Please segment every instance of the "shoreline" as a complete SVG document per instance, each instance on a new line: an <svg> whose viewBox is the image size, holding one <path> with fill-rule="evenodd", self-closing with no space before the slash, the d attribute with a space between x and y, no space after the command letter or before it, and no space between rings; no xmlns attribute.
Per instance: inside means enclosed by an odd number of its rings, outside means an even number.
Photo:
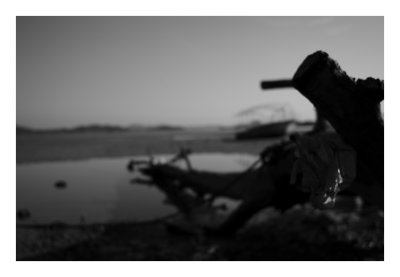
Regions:
<svg viewBox="0 0 400 277"><path fill-rule="evenodd" d="M149 152L153 153L176 154L181 147L189 148L195 153L245 153L257 155L267 146L280 141L281 138L263 140L241 141L218 139L206 139L202 138L184 141L177 141L173 139L180 133L169 131L155 133L137 133L133 132L117 133L92 133L60 134L18 135L16 141L17 148L16 155L16 164L22 164L38 162L65 161L83 160L91 158L110 158L147 155ZM210 134L206 133L198 136L203 137L207 135L214 136L218 136L218 134Z"/></svg>
<svg viewBox="0 0 400 277"><path fill-rule="evenodd" d="M368 212L331 210L332 211L320 211L304 206L292 208L283 214L267 208L263 210L233 238L213 238L198 234L183 234L167 227L165 217L141 222L99 223L81 225L57 224L43 224L28 226L24 224L16 224L17 260L56 260L60 261L69 260L81 261L98 260L110 260L163 261L167 260L182 261L192 260L227 261L241 260L246 261L332 260L383 260L383 213L373 210ZM281 139L249 141L244 142L203 139L177 142L172 139L177 132L164 132L140 134L131 133L75 134L52 134L17 136L17 166L40 162L82 161L87 159L131 157L139 155L146 156L149 149L154 153L175 154L181 146L191 148L194 153L241 153L257 155L267 146L279 141Z"/></svg>

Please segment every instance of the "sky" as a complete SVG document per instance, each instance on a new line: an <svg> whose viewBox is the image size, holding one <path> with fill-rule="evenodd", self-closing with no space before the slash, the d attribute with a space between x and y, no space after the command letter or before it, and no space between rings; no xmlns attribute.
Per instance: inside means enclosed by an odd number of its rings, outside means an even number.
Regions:
<svg viewBox="0 0 400 277"><path fill-rule="evenodd" d="M188 126L195 125L228 125L240 123L243 119L236 114L251 107L260 105L285 106L291 116L299 120L309 120L315 117L313 106L294 89L261 91L260 80L291 78L306 56L318 50L326 51L351 77L362 78L371 77L384 79L384 17L254 17L17 17L16 124L37 128L56 128L92 124L114 124L126 126L134 124L150 125L167 124ZM267 121L270 115L263 115Z"/></svg>

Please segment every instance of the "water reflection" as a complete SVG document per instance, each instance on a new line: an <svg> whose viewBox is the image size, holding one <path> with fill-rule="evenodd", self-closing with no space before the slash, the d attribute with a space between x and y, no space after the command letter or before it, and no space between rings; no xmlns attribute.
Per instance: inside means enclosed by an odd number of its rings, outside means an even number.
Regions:
<svg viewBox="0 0 400 277"><path fill-rule="evenodd" d="M77 161L42 163L17 166L17 211L29 211L30 217L19 218L18 223L25 224L37 224L61 222L75 224L105 222L138 221L148 220L168 215L174 213L177 209L164 203L165 195L154 186L148 186L136 184L131 184L130 179L137 177L144 177L137 173L132 174L126 171L126 166L129 158L103 159L95 159L83 161ZM238 171L243 170L255 160L255 156L238 154L195 154L190 157L194 168L221 172ZM169 160L169 155L159 156Z"/></svg>

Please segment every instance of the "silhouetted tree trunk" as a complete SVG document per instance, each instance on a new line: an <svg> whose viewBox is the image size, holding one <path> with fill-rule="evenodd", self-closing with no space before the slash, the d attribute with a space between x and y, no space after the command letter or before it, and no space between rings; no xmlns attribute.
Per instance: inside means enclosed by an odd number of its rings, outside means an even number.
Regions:
<svg viewBox="0 0 400 277"><path fill-rule="evenodd" d="M316 113L316 121L312 130L311 133L316 134L314 133L328 132L332 132L333 130L332 126L331 125L322 115L317 109L315 109Z"/></svg>
<svg viewBox="0 0 400 277"><path fill-rule="evenodd" d="M354 148L357 153L357 182L363 185L358 189L369 191L363 193L374 194L377 186L381 188L381 200L383 205L384 163L384 125L380 110L380 103L384 98L384 82L378 79L368 78L364 80L350 78L327 53L319 51L307 57L299 67L292 80L294 87L303 95L312 102L320 114L330 122L342 139Z"/></svg>

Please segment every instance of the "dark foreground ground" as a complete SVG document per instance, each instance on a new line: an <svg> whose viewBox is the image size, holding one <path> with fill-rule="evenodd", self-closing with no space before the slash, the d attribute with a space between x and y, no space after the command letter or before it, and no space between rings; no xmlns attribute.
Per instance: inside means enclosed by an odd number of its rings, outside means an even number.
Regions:
<svg viewBox="0 0 400 277"><path fill-rule="evenodd" d="M328 260L351 261L368 260L383 260L383 215L376 211L369 211L364 213L321 212L306 206L293 209L283 214L267 210L263 212L266 216L259 220L254 221L234 237L221 239L207 237L200 234L194 235L174 232L165 225L163 220L144 223L133 223L84 226L46 226L23 228L17 228L17 260L81 260L85 261L98 260L142 260L159 261L174 260L178 261L199 260L251 261L255 260L274 261L298 261L309 260L313 261Z"/></svg>
<svg viewBox="0 0 400 277"><path fill-rule="evenodd" d="M102 224L86 226L49 225L41 226L17 226L16 232L17 238L16 244L17 260L177 260L181 261L192 260L317 260L384 260L383 231L383 213L371 208L344 210L318 211L307 205L295 207L283 214L272 209L265 209L234 237L221 239L207 237L198 232L194 234L184 234L166 226L167 219L141 223ZM156 153L174 153L181 146L191 147L196 152L258 153L268 144L264 141L242 143L234 142L225 142L217 138L225 134L203 134L203 139L186 141L173 140L177 134L173 132L161 132L157 134L112 133L108 134L66 134L26 135L17 137L17 163L79 159L94 157L111 157L144 154L149 146Z"/></svg>

